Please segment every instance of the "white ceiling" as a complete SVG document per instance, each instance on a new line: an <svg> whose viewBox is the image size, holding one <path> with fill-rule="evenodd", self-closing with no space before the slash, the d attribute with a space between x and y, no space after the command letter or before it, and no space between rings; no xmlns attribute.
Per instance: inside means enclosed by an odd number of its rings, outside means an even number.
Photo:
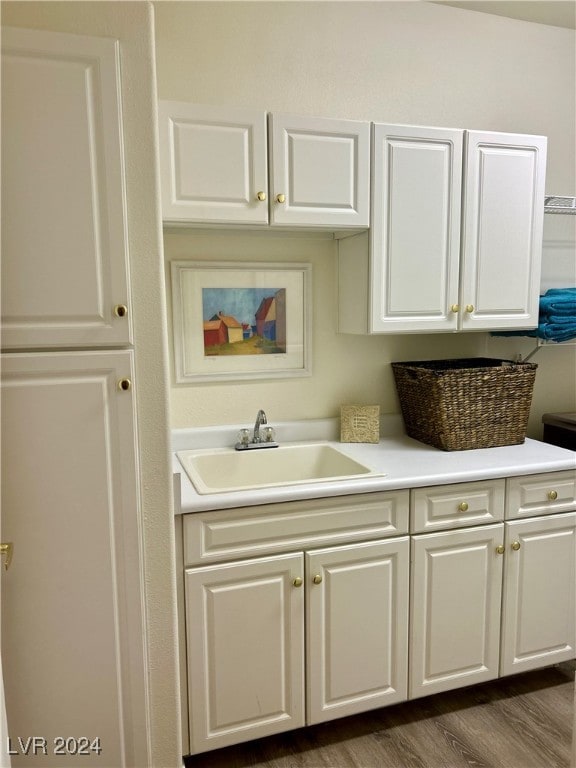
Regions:
<svg viewBox="0 0 576 768"><path fill-rule="evenodd" d="M473 11L477 11L527 21L561 27L576 29L576 0L463 0L459 1L445 0L431 0L439 4L443 4Z"/></svg>

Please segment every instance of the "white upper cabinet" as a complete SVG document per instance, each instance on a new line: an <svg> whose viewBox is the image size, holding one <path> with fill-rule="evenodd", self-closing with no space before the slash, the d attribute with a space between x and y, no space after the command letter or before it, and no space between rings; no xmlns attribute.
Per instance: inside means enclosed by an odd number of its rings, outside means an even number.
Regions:
<svg viewBox="0 0 576 768"><path fill-rule="evenodd" d="M131 343L130 324L119 67L119 46L116 40L12 28L2 30L2 345L6 349L116 345Z"/></svg>
<svg viewBox="0 0 576 768"><path fill-rule="evenodd" d="M456 330L457 316L450 308L458 299L459 254L460 248L460 214L463 131L383 125L374 125L374 158L373 223L371 232L372 268L371 297L371 328L373 332L405 330Z"/></svg>
<svg viewBox="0 0 576 768"><path fill-rule="evenodd" d="M545 137L469 131L466 138L461 284L462 326L464 330L535 327L538 323L539 298L547 141Z"/></svg>
<svg viewBox="0 0 576 768"><path fill-rule="evenodd" d="M202 106L185 102L159 101L159 126L162 208L164 220L170 222L213 222L243 224L268 224L267 188L266 115L262 110Z"/></svg>
<svg viewBox="0 0 576 768"><path fill-rule="evenodd" d="M369 224L370 148L370 124L355 121L271 114L269 118L271 153L271 224L285 224L335 227L340 228L351 227L366 228Z"/></svg>
<svg viewBox="0 0 576 768"><path fill-rule="evenodd" d="M278 115L270 116L269 137L267 137L267 114L260 110L199 105L161 100L159 106L163 220L168 223L209 223L321 227L326 228L367 227L369 222L370 150L370 123L334 119Z"/></svg>
<svg viewBox="0 0 576 768"><path fill-rule="evenodd" d="M372 225L370 235L362 234L339 241L339 331L355 333L458 331L528 328L537 326L547 141L544 137L376 124L373 129L373 156Z"/></svg>

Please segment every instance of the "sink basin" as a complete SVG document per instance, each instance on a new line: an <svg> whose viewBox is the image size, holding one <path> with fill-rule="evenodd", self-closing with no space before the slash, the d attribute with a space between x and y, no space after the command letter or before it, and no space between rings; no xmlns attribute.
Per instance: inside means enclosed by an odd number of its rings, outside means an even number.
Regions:
<svg viewBox="0 0 576 768"><path fill-rule="evenodd" d="M315 443L284 446L242 452L229 449L193 450L177 452L177 456L198 493L205 494L229 492L277 486L351 479L366 476L381 475L343 453L333 446L325 443Z"/></svg>

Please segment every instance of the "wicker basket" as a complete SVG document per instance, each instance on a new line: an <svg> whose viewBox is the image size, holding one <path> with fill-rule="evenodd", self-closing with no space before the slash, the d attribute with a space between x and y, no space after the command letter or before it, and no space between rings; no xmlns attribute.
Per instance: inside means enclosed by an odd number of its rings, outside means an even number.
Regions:
<svg viewBox="0 0 576 768"><path fill-rule="evenodd" d="M511 361L486 358L470 358L465 359L391 363L407 435L446 451L466 450L524 443L537 365L530 363L515 363Z"/></svg>

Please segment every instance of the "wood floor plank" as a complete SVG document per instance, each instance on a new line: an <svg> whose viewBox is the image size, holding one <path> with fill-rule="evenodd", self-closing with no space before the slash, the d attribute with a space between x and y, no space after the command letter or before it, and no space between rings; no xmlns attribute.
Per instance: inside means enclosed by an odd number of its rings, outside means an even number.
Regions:
<svg viewBox="0 0 576 768"><path fill-rule="evenodd" d="M569 768L570 762L573 714L575 662L568 663L480 685L436 695L225 749L185 758L187 768Z"/></svg>

